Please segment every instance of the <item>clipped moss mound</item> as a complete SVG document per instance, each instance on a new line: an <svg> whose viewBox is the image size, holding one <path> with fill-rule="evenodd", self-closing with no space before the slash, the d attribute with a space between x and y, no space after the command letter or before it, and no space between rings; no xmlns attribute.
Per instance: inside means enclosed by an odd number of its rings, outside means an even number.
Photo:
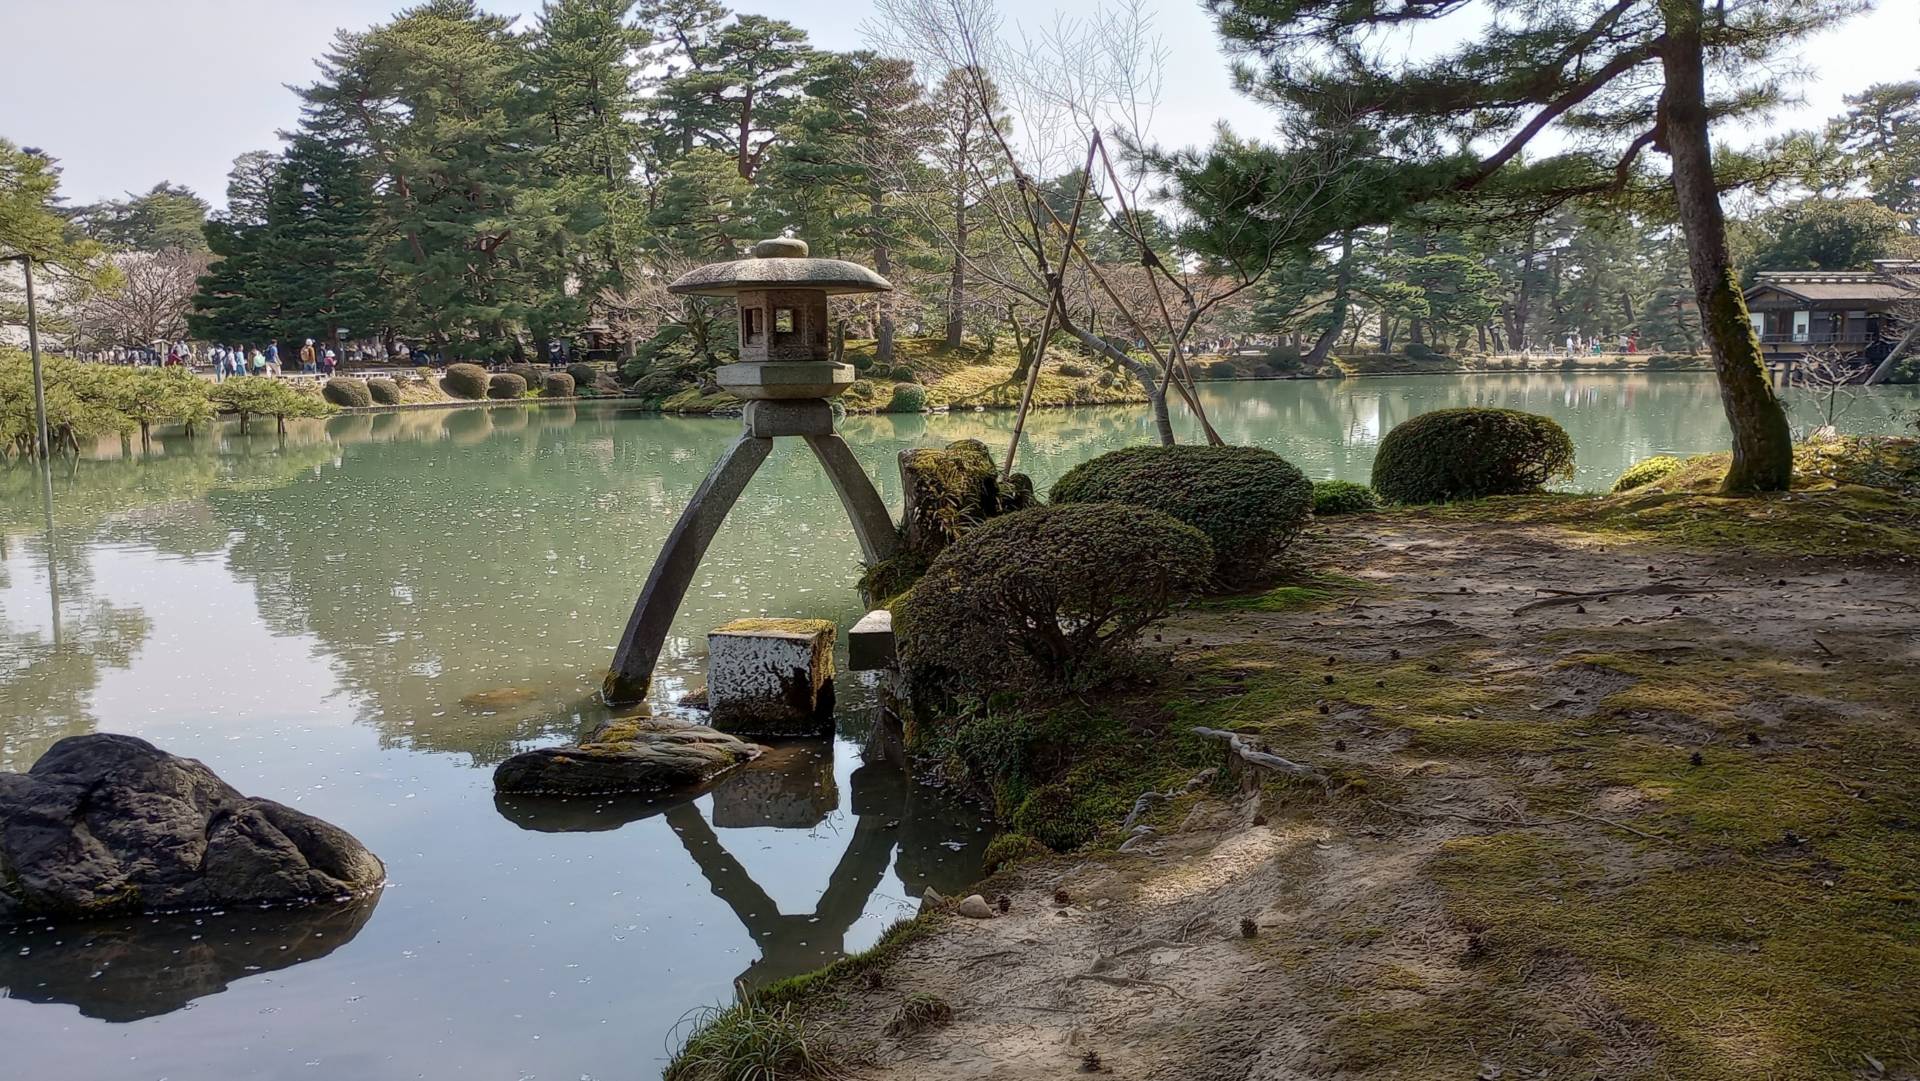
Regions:
<svg viewBox="0 0 1920 1081"><path fill-rule="evenodd" d="M1204 586L1214 559L1203 533L1160 512L1111 502L1037 507L1000 516L966 533L936 558L898 608L901 654L905 666L921 686L963 696L1022 685L1089 686L1103 682L1118 672L1112 663L1130 650L1142 629L1165 616L1175 600Z"/></svg>
<svg viewBox="0 0 1920 1081"><path fill-rule="evenodd" d="M520 376L528 387L535 387L540 385L541 370L528 363L511 363L506 365L501 369L503 372Z"/></svg>
<svg viewBox="0 0 1920 1081"><path fill-rule="evenodd" d="M576 388L592 388L602 372L595 365L584 362L575 362L567 365L565 371L574 381Z"/></svg>
<svg viewBox="0 0 1920 1081"><path fill-rule="evenodd" d="M1632 465L1620 475L1610 490L1615 493L1627 492L1662 480L1680 469L1683 464L1681 458L1665 455L1659 455L1640 460Z"/></svg>
<svg viewBox="0 0 1920 1081"><path fill-rule="evenodd" d="M442 380L442 387L450 396L468 400L478 400L488 396L490 381L489 373L483 368L474 364L459 363L448 366Z"/></svg>
<svg viewBox="0 0 1920 1081"><path fill-rule="evenodd" d="M983 856L983 869L987 874L991 874L1010 864L1020 860L1048 854L1051 850L1044 844L1027 834L1016 831L999 834L988 844Z"/></svg>
<svg viewBox="0 0 1920 1081"><path fill-rule="evenodd" d="M503 372L492 375L487 388L487 398L505 400L517 399L525 395L528 384L524 378L516 374Z"/></svg>
<svg viewBox="0 0 1920 1081"><path fill-rule="evenodd" d="M891 378L898 382L911 383L916 383L918 379L915 370L911 365L899 364L891 368L889 374Z"/></svg>
<svg viewBox="0 0 1920 1081"><path fill-rule="evenodd" d="M895 386L885 411L891 413L918 413L926 411L928 403L928 392L924 386L911 383L902 383Z"/></svg>
<svg viewBox="0 0 1920 1081"><path fill-rule="evenodd" d="M552 398L570 397L575 394L576 383L573 377L565 372L548 372L541 378L541 396Z"/></svg>
<svg viewBox="0 0 1920 1081"><path fill-rule="evenodd" d="M1905 437L1834 436L1795 444L1793 490L1820 490L1852 486L1908 492L1920 489L1920 439ZM1718 491L1731 462L1731 453L1724 452L1687 458L1666 477L1663 489L1702 493Z"/></svg>
<svg viewBox="0 0 1920 1081"><path fill-rule="evenodd" d="M1366 512L1378 509L1381 504L1377 493L1369 486L1341 480L1328 480L1313 483L1314 513L1316 517L1323 517Z"/></svg>
<svg viewBox="0 0 1920 1081"><path fill-rule="evenodd" d="M1069 470L1052 488L1050 500L1057 504L1109 502L1155 509L1198 529L1207 537L1214 555L1213 577L1220 585L1237 585L1260 574L1291 542L1312 516L1313 486L1299 470L1270 451L1252 447L1176 445L1131 447L1103 455Z"/></svg>
<svg viewBox="0 0 1920 1081"><path fill-rule="evenodd" d="M403 399L402 392L396 380L386 377L371 377L366 380L366 387L372 401L377 404L388 405L402 404Z"/></svg>
<svg viewBox="0 0 1920 1081"><path fill-rule="evenodd" d="M1574 448L1569 435L1551 418L1513 410L1485 408L1457 408L1424 413L1393 428L1381 442L1373 465L1372 486L1381 498L1392 503L1438 503L1537 492L1550 480L1573 476Z"/></svg>
<svg viewBox="0 0 1920 1081"><path fill-rule="evenodd" d="M327 401L342 407L367 407L374 403L368 384L360 379L336 376L327 379L321 387L321 395Z"/></svg>

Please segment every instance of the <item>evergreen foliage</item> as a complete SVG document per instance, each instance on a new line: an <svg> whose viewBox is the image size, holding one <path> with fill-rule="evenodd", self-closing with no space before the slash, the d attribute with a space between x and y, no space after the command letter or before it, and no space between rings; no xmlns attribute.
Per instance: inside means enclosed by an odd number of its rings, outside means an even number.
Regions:
<svg viewBox="0 0 1920 1081"><path fill-rule="evenodd" d="M1372 469L1372 487L1382 499L1394 503L1440 503L1538 491L1550 480L1573 476L1574 449L1568 434L1551 418L1512 410L1484 408L1457 408L1424 413L1394 427L1380 443Z"/></svg>
<svg viewBox="0 0 1920 1081"><path fill-rule="evenodd" d="M1314 481L1313 488L1313 512L1316 517L1323 517L1366 512L1380 508L1381 503L1378 496L1370 486L1340 480Z"/></svg>
<svg viewBox="0 0 1920 1081"><path fill-rule="evenodd" d="M1180 445L1128 447L1077 465L1054 484L1049 497L1054 504L1115 503L1152 509L1200 530L1208 539L1214 558L1212 576L1219 585L1241 584L1257 576L1285 550L1312 515L1314 487L1298 469L1268 450L1253 447Z"/></svg>
<svg viewBox="0 0 1920 1081"><path fill-rule="evenodd" d="M387 405L401 404L404 399L398 383L393 378L375 376L366 379L366 385L371 401L376 404Z"/></svg>
<svg viewBox="0 0 1920 1081"><path fill-rule="evenodd" d="M322 397L332 404L343 407L367 407L373 404L373 397L368 382L360 379L347 377L333 377L326 380L321 389Z"/></svg>
<svg viewBox="0 0 1920 1081"><path fill-rule="evenodd" d="M451 396L476 401L487 396L490 380L487 370L477 365L469 364L452 364L446 370L442 381L444 390Z"/></svg>
<svg viewBox="0 0 1920 1081"><path fill-rule="evenodd" d="M1214 555L1203 534L1166 515L1139 507L1097 503L1038 507L1000 516L968 532L938 556L899 607L902 661L921 685L964 696L1025 685L1084 686L1109 679L1142 630L1164 616L1176 599L1205 585Z"/></svg>

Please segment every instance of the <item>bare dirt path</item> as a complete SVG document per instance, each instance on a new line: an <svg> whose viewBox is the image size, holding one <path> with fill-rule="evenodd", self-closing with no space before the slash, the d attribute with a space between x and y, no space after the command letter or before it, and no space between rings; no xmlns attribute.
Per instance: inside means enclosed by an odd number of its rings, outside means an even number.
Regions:
<svg viewBox="0 0 1920 1081"><path fill-rule="evenodd" d="M1920 571L1900 558L1846 561L1691 555L1596 543L1556 529L1384 516L1332 521L1306 546L1307 582L1186 612L1163 628L1179 690L1159 694L1172 740L1196 723L1245 733L1274 752L1325 770L1327 782L1247 777L1167 800L1129 849L1024 863L985 886L1011 905L994 920L947 919L870 977L837 987L807 1005L862 1077L1041 1079L1097 1073L1138 1079L1915 1077L1920 1071L1920 730ZM947 1026L888 1036L884 1024L910 992L938 994L954 1009Z"/></svg>

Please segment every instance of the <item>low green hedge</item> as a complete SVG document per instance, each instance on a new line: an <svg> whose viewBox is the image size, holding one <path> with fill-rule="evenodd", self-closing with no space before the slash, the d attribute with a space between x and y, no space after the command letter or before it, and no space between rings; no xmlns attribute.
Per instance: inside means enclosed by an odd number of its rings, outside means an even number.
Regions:
<svg viewBox="0 0 1920 1081"><path fill-rule="evenodd" d="M1341 480L1316 481L1313 485L1314 513L1316 517L1323 517L1365 512L1378 509L1381 504L1377 493L1369 486Z"/></svg>
<svg viewBox="0 0 1920 1081"><path fill-rule="evenodd" d="M1144 628L1164 617L1175 600L1205 584L1212 551L1203 533L1157 511L1108 502L1035 507L996 517L964 534L936 558L898 607L901 659L917 686L961 697L1023 686L1093 686L1111 677Z"/></svg>
<svg viewBox="0 0 1920 1081"><path fill-rule="evenodd" d="M371 399L374 403L386 405L397 405L403 402L402 392L396 380L386 377L371 377L365 381Z"/></svg>
<svg viewBox="0 0 1920 1081"><path fill-rule="evenodd" d="M478 400L488 396L490 379L487 370L476 364L457 363L447 366L442 381L443 389L453 397L470 400Z"/></svg>
<svg viewBox="0 0 1920 1081"><path fill-rule="evenodd" d="M571 375L563 371L552 371L544 374L541 383L541 396L554 398L575 396L576 383Z"/></svg>
<svg viewBox="0 0 1920 1081"><path fill-rule="evenodd" d="M1238 585L1260 574L1291 542L1312 517L1313 486L1298 469L1270 451L1253 447L1181 445L1130 447L1103 455L1070 469L1053 487L1049 497L1055 504L1109 502L1152 508L1200 530L1208 539L1215 558L1213 577L1218 585Z"/></svg>
<svg viewBox="0 0 1920 1081"><path fill-rule="evenodd" d="M528 363L511 363L504 366L501 370L506 373L519 376L528 387L540 386L541 370Z"/></svg>
<svg viewBox="0 0 1920 1081"><path fill-rule="evenodd" d="M368 384L360 379L336 376L326 379L321 388L322 397L329 402L344 407L368 407L374 403Z"/></svg>
<svg viewBox="0 0 1920 1081"><path fill-rule="evenodd" d="M1421 414L1393 428L1381 442L1372 469L1372 486L1381 498L1391 503L1440 503L1538 491L1550 480L1574 475L1574 447L1565 430L1548 417L1513 410L1486 408L1455 408Z"/></svg>
<svg viewBox="0 0 1920 1081"><path fill-rule="evenodd" d="M527 384L524 378L516 374L503 372L492 375L487 388L487 397L491 399L504 400L513 400L524 396L527 390Z"/></svg>

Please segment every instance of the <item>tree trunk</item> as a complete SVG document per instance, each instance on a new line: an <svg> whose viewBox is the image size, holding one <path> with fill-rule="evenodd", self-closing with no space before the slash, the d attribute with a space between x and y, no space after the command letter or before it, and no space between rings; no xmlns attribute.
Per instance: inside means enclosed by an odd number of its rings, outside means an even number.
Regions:
<svg viewBox="0 0 1920 1081"><path fill-rule="evenodd" d="M1303 358L1303 364L1310 370L1324 365L1345 324L1348 312L1351 277L1351 257L1354 235L1351 229L1342 234L1340 255L1335 277L1329 324Z"/></svg>
<svg viewBox="0 0 1920 1081"><path fill-rule="evenodd" d="M882 298L877 302L881 304L876 332L875 365L880 368L892 368L894 360L894 347L895 327L893 317ZM872 253L875 269L883 278L892 272L890 248L884 236L876 235ZM879 192L870 195L870 217L877 222L883 211L883 201Z"/></svg>
<svg viewBox="0 0 1920 1081"><path fill-rule="evenodd" d="M954 256L950 275L948 304L945 332L945 345L949 350L959 348L963 337L966 282L964 254L968 236L968 221L964 177L962 173L956 180L953 191L954 226L953 231Z"/></svg>
<svg viewBox="0 0 1920 1081"><path fill-rule="evenodd" d="M1662 0L1669 41L1661 53L1664 73L1664 144L1672 162L1672 180L1678 216L1687 242L1689 269L1732 438L1732 462L1722 486L1728 492L1785 491L1790 485L1793 462L1791 433L1786 414L1767 377L1763 356L1729 255L1724 217L1715 183L1708 126L1702 38L1702 0Z"/></svg>
<svg viewBox="0 0 1920 1081"><path fill-rule="evenodd" d="M1527 231L1526 248L1521 266L1509 338L1515 347L1524 349L1527 342L1527 328L1530 300L1530 277L1533 259L1536 254L1537 235L1537 225L1530 224Z"/></svg>
<svg viewBox="0 0 1920 1081"><path fill-rule="evenodd" d="M1161 373L1154 365L1144 362L1068 320L1062 320L1061 328L1090 350L1131 374L1143 389L1148 399L1161 445L1172 446L1177 442L1171 423L1166 393L1159 377ZM1177 341L1171 348L1178 348Z"/></svg>

